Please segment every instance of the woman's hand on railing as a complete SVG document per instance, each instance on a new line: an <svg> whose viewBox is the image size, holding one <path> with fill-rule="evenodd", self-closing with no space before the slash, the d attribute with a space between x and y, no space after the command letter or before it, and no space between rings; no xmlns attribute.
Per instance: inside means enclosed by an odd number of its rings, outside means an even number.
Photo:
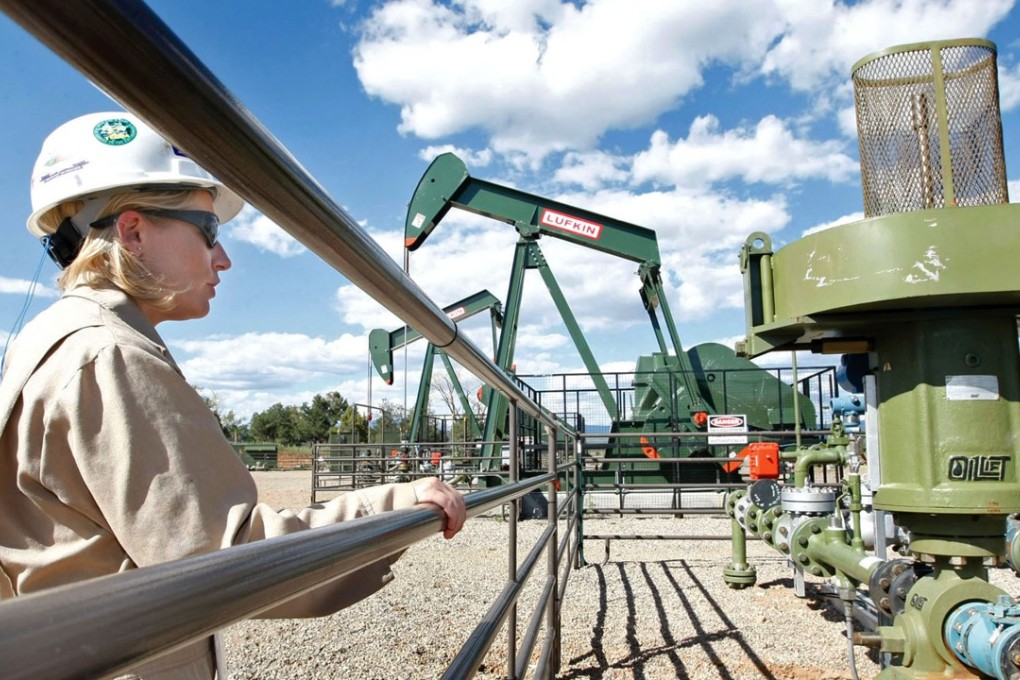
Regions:
<svg viewBox="0 0 1020 680"><path fill-rule="evenodd" d="M445 513L445 521L443 534L446 539L450 539L462 529L466 520L466 507L462 494L451 486L442 482L438 478L430 477L411 482L420 503L430 503L439 507Z"/></svg>

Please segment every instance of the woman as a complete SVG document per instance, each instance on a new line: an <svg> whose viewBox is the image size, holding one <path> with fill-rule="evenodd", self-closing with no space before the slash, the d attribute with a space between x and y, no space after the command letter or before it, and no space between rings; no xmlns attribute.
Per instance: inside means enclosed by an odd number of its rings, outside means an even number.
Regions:
<svg viewBox="0 0 1020 680"><path fill-rule="evenodd" d="M456 535L466 518L460 493L434 479L369 488L293 514L258 504L255 484L199 395L188 385L154 327L163 321L204 318L230 260L216 237L219 224L233 218L243 206L241 199L130 113L103 113L80 117L63 125L46 139L32 176L33 213L27 224L62 268L62 298L25 327L9 354L0 392L0 592L5 598L423 502L436 504L446 513L445 537ZM272 616L317 616L332 613L376 591L391 579L392 556L271 611ZM137 678L211 678L219 661L211 638L136 669Z"/></svg>

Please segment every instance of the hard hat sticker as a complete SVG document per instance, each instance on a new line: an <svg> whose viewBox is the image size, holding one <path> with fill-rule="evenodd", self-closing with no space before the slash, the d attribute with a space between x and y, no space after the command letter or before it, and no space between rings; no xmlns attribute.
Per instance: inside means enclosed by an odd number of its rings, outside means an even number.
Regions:
<svg viewBox="0 0 1020 680"><path fill-rule="evenodd" d="M94 128L93 131L94 136L102 143L115 146L127 144L133 140L137 135L137 129L131 121L124 119L110 119L99 122Z"/></svg>

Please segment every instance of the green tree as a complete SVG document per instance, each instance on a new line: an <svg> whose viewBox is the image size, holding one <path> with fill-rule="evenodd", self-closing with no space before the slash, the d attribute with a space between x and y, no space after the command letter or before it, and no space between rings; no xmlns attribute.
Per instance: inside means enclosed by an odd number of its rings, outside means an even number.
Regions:
<svg viewBox="0 0 1020 680"><path fill-rule="evenodd" d="M339 435L342 441L348 443L364 443L368 441L369 422L366 417L362 414L353 406L349 405L335 422L339 422Z"/></svg>
<svg viewBox="0 0 1020 680"><path fill-rule="evenodd" d="M195 386L196 391L200 394L205 404L210 410L216 419L226 438L232 442L242 441L248 437L248 427L231 409L223 413L221 400L216 392Z"/></svg>
<svg viewBox="0 0 1020 680"><path fill-rule="evenodd" d="M229 410L225 414L219 414L221 427L230 441L235 442L247 441L249 437L249 427L233 410Z"/></svg>
<svg viewBox="0 0 1020 680"><path fill-rule="evenodd" d="M254 414L251 419L250 430L252 438L257 441L269 441L285 445L295 445L302 442L300 428L301 413L296 406L285 406L278 402L264 411Z"/></svg>
<svg viewBox="0 0 1020 680"><path fill-rule="evenodd" d="M405 409L393 401L384 399L380 404L380 410L374 410L372 425L372 442L397 443L406 438L409 430L409 422Z"/></svg>
<svg viewBox="0 0 1020 680"><path fill-rule="evenodd" d="M480 432L476 436L474 429L468 421L460 394L448 376L444 375L436 375L433 380L432 387L434 399L438 399L442 408L449 414L447 418L447 435L450 441L457 442L470 441L480 438ZM464 390L464 394L479 429L484 429L484 405L478 398L481 388L481 383L474 380L473 384L462 380L462 385L468 385Z"/></svg>
<svg viewBox="0 0 1020 680"><path fill-rule="evenodd" d="M349 408L348 402L339 392L331 391L324 395L318 394L314 396L310 404L306 403L301 406L301 432L305 442L324 442L329 440L330 432L335 429L336 423L342 419L343 415Z"/></svg>

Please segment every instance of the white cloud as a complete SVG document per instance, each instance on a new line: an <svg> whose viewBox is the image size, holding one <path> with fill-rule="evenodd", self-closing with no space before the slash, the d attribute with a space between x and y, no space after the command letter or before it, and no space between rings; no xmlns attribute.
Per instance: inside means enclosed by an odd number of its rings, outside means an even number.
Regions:
<svg viewBox="0 0 1020 680"><path fill-rule="evenodd" d="M675 287L676 293L671 303L674 315L687 322L705 320L722 309L741 309L743 305L743 284L735 252L722 261L703 257L691 258L669 258L688 260L675 276Z"/></svg>
<svg viewBox="0 0 1020 680"><path fill-rule="evenodd" d="M285 258L295 256L303 253L307 250L303 245L270 219L250 206L246 206L244 210L230 223L230 237L254 245L261 251L271 253Z"/></svg>
<svg viewBox="0 0 1020 680"><path fill-rule="evenodd" d="M540 157L554 151L589 150L605 132L650 123L702 87L705 70L720 65L731 67L738 83L761 76L813 95L820 113L850 98L849 69L860 58L889 46L932 39L985 34L1011 9L1014 0L866 0L852 4L837 0L762 0L749 12L745 0L719 0L709 3L645 2L639 9L629 0L590 0L582 5L546 0L507 3L496 0L466 0L448 5L428 0L393 0L379 5L364 23L353 61L366 93L401 108L400 132L431 140L477 128L488 135L496 152Z"/></svg>
<svg viewBox="0 0 1020 680"><path fill-rule="evenodd" d="M837 124L842 134L856 142L857 138L856 109L852 104L848 106L844 106L838 110L836 114Z"/></svg>
<svg viewBox="0 0 1020 680"><path fill-rule="evenodd" d="M591 210L656 231L660 253L704 254L709 253L736 253L748 234L754 231L776 232L790 222L784 197L776 196L766 199L739 199L720 193L700 193L677 188L669 191L655 191L636 194L621 190L606 190L591 195L571 194L559 197L565 203L584 206Z"/></svg>
<svg viewBox="0 0 1020 680"><path fill-rule="evenodd" d="M805 230L801 235L802 237L835 227L859 221L864 219L864 212L857 212L842 216L834 220L813 226Z"/></svg>
<svg viewBox="0 0 1020 680"><path fill-rule="evenodd" d="M333 340L292 333L249 333L237 336L171 342L174 353L183 352L191 357L179 363L189 382L213 390L269 390L293 386L323 375L342 375L363 370L367 361L367 337L347 334Z"/></svg>
<svg viewBox="0 0 1020 680"><path fill-rule="evenodd" d="M1020 104L1020 62L1009 68L1000 65L998 71L999 85L1000 107L1003 113L1010 111Z"/></svg>
<svg viewBox="0 0 1020 680"><path fill-rule="evenodd" d="M398 317L383 307L367 293L352 284L339 287L336 293L336 308L342 321L347 324L351 324L364 330L369 330L377 328L391 329L404 325Z"/></svg>
<svg viewBox="0 0 1020 680"><path fill-rule="evenodd" d="M347 334L332 340L291 333L250 333L238 336L216 337L200 340L173 341L169 344L190 384L197 386L203 392L215 396L221 411L231 410L244 419L275 404L298 405L309 401L316 394L337 390L352 402L367 402L369 392L368 381L371 370L373 405L386 398L402 403L404 391L403 353L397 359L397 384L387 387L369 365L367 337ZM417 389L424 343L417 343L409 347L408 358L407 388L412 403Z"/></svg>
<svg viewBox="0 0 1020 680"><path fill-rule="evenodd" d="M562 184L571 184L578 185L587 190L594 190L609 184L624 182L629 178L625 159L600 151L584 153L578 153L574 152L565 154L560 168L556 170L553 176L553 181Z"/></svg>
<svg viewBox="0 0 1020 680"><path fill-rule="evenodd" d="M571 346L571 341L567 334L559 332L549 333L545 325L521 325L518 331L516 348L527 353L539 353Z"/></svg>
<svg viewBox="0 0 1020 680"><path fill-rule="evenodd" d="M26 295L33 286L33 282L28 280L20 279L13 279L8 277L0 276L0 294L7 294ZM39 297L48 298L56 298L60 297L60 291L53 287L37 282L34 285L34 295Z"/></svg>
<svg viewBox="0 0 1020 680"><path fill-rule="evenodd" d="M783 184L799 180L821 178L833 182L843 182L856 175L858 164L843 152L845 142L835 140L816 142L796 137L784 121L770 115L762 119L752 128L744 127L721 132L718 118L713 115L700 116L691 124L687 138L671 142L667 133L659 129L652 135L649 149L638 154L634 160L634 180L639 183L647 181L684 186L705 185L738 178L749 183Z"/></svg>
<svg viewBox="0 0 1020 680"><path fill-rule="evenodd" d="M457 147L451 144L446 145L428 146L422 149L418 154L421 159L430 162L443 153L452 153L459 157L468 167L484 167L489 165L493 159L493 153L491 149L474 150L465 148Z"/></svg>
<svg viewBox="0 0 1020 680"><path fill-rule="evenodd" d="M796 90L812 91L835 80L848 80L851 67L861 58L890 46L963 36L983 36L1009 12L1015 0L865 0L852 5L838 0L778 0L775 4L786 26L762 60L760 70L762 74L782 77Z"/></svg>
<svg viewBox="0 0 1020 680"><path fill-rule="evenodd" d="M1011 198L1011 202L1020 202L1020 180L1007 181L1007 187L1008 193Z"/></svg>
<svg viewBox="0 0 1020 680"><path fill-rule="evenodd" d="M630 0L594 0L582 6L548 1L528 3L467 2L450 8L424 0L395 0L379 6L364 24L362 37L355 49L355 67L367 93L402 107L400 130L429 140L477 127L492 135L492 147L500 152L521 151L540 156L555 150L590 147L607 129L630 127L649 122L702 84L702 68L715 60L738 64L763 53L781 26L778 14L768 6L750 14L740 2L688 3L647 3L637 12Z"/></svg>
<svg viewBox="0 0 1020 680"><path fill-rule="evenodd" d="M796 358L798 369L798 378L803 380L813 369L830 367L839 365L840 355L824 354L813 353L809 351L796 351ZM765 368L791 368L793 360L791 351L774 351L752 359L755 364ZM788 370L785 377L789 378L791 374Z"/></svg>

